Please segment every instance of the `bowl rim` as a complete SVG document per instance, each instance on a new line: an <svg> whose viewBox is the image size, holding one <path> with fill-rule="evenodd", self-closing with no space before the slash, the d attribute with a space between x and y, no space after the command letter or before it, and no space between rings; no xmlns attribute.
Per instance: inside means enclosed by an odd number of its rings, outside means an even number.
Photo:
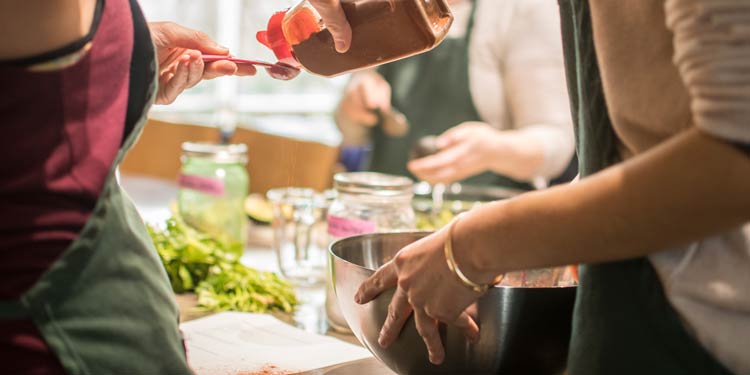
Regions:
<svg viewBox="0 0 750 375"><path fill-rule="evenodd" d="M400 234L425 234L420 239L425 237L435 232L431 230L394 230L396 231L381 232L377 232L362 234L341 238L332 242L328 247L329 256L330 255L344 262L361 269L374 273L376 270L359 265L343 258L336 254L333 249L337 244L358 239L368 238Z"/></svg>
<svg viewBox="0 0 750 375"><path fill-rule="evenodd" d="M359 265L343 258L336 254L333 250L334 246L339 243L364 238L402 234L416 234L414 235L425 234L420 239L436 232L431 230L403 230L401 231L375 232L351 236L339 239L331 243L328 248L329 255L334 257L341 261L371 274L377 271L360 265ZM497 285L493 285L492 288L503 289L554 289L577 288L578 284L573 285L555 286L532 287Z"/></svg>

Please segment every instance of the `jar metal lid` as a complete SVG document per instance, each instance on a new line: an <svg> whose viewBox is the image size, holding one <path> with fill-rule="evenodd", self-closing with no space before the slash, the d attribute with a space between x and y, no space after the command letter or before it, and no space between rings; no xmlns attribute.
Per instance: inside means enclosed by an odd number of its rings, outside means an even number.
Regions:
<svg viewBox="0 0 750 375"><path fill-rule="evenodd" d="M183 142L182 147L183 157L197 157L209 159L218 163L247 163L247 144L219 144L195 142Z"/></svg>
<svg viewBox="0 0 750 375"><path fill-rule="evenodd" d="M334 188L341 193L363 195L369 195L383 197L413 196L413 181L407 177L371 172L350 172L348 173L339 173L334 176Z"/></svg>

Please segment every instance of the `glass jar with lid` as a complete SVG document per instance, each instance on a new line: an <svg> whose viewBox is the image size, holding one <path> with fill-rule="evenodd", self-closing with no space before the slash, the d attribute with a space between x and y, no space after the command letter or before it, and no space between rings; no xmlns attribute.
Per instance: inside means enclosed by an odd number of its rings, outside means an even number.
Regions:
<svg viewBox="0 0 750 375"><path fill-rule="evenodd" d="M355 235L378 232L413 229L415 224L415 216L411 203L413 195L413 181L406 177L390 175L372 172L353 172L351 173L340 173L334 176L334 185L337 195L328 212L328 231L334 240Z"/></svg>
<svg viewBox="0 0 750 375"><path fill-rule="evenodd" d="M247 159L247 146L243 144L230 144L226 145L205 143L185 142L182 146L182 168L179 177L178 209L181 216L187 224L203 232L210 234L226 244L239 257L242 253L246 240L247 218L243 206L244 200L248 193L249 179L246 169Z"/></svg>
<svg viewBox="0 0 750 375"><path fill-rule="evenodd" d="M334 176L334 187L337 192L337 196L329 209L327 218L328 226L328 232L332 241L351 236L370 233L408 230L415 229L415 214L411 204L413 193L413 181L406 177L370 172L353 172L351 173L340 173ZM343 332L348 331L348 327L338 306L332 286L332 282L329 278L327 285L326 310L329 324L336 330Z"/></svg>

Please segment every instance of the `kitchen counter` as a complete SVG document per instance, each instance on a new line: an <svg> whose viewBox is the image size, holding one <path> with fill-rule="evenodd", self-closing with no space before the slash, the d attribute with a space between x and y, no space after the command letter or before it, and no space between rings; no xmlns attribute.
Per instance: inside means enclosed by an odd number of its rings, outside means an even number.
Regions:
<svg viewBox="0 0 750 375"><path fill-rule="evenodd" d="M146 222L153 223L161 223L170 216L168 206L170 201L176 200L177 190L175 185L167 181L145 177L123 175L120 182L132 199ZM276 318L309 332L331 336L353 344L360 345L357 339L352 335L336 333L329 328L325 316L325 288L321 287L297 288L297 294L301 303L293 314L273 314ZM261 270L279 272L272 246L272 234L269 226L250 226L249 243L241 260L243 264ZM308 375L325 375L347 374L368 375L390 375L394 373L373 357L367 359L336 365L302 373ZM209 315L195 310L197 299L194 294L177 295L177 300L180 307L181 322L187 321Z"/></svg>

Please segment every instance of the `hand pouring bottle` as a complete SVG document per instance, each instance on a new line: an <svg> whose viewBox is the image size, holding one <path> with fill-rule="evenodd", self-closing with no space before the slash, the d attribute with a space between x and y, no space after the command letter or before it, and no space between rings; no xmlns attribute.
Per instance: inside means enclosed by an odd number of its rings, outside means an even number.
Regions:
<svg viewBox="0 0 750 375"><path fill-rule="evenodd" d="M341 0L341 4L352 29L352 42L349 50L344 53L337 53L332 35L326 28L319 14L309 2L305 0L286 11L278 12L270 18L266 31L258 32L257 39L272 50L280 62L295 67L304 69L314 74L329 77L379 65L428 51L437 46L445 37L453 21L453 16L446 0Z"/></svg>

